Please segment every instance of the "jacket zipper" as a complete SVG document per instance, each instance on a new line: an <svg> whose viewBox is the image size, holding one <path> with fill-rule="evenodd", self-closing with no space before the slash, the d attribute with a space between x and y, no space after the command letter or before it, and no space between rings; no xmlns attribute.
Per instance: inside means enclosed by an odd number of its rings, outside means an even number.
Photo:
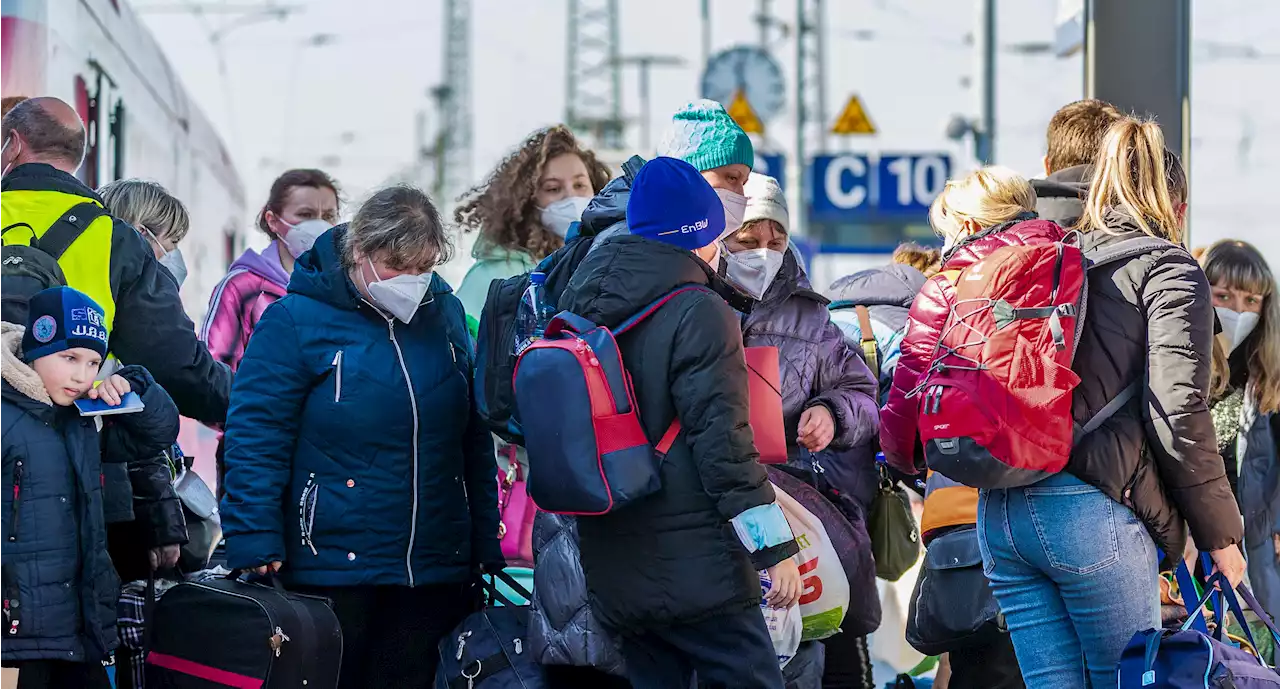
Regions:
<svg viewBox="0 0 1280 689"><path fill-rule="evenodd" d="M418 452L419 428L418 409L412 383L403 353L396 337L394 327L394 319L388 317L387 322L391 342L396 351L397 359L402 371L409 394L411 410L413 416L412 437L412 497L411 520L408 548L406 554L406 568L408 576L408 586L414 586L414 577L412 569L412 553L416 538L416 530L419 502L418 471Z"/></svg>
<svg viewBox="0 0 1280 689"><path fill-rule="evenodd" d="M14 636L19 635L22 611L19 599L19 588L16 581L16 575L11 567L5 567L0 577L3 581L3 612L5 623L5 631L8 636Z"/></svg>
<svg viewBox="0 0 1280 689"><path fill-rule="evenodd" d="M235 593L192 581L191 585L217 594L230 596L250 601L259 608L267 619L269 625L275 632L283 637L282 641L290 641L288 637L284 635L276 620L272 616L271 611L260 601L250 596ZM270 676L275 662L269 660L266 674L263 680L262 686L270 686ZM280 655L279 647L274 644L274 637L269 637L267 645L277 659Z"/></svg>
<svg viewBox="0 0 1280 689"><path fill-rule="evenodd" d="M313 545L312 534L317 503L318 485L314 482L315 474L310 473L299 502L299 522L302 544L308 547L314 555L318 555L317 548Z"/></svg>
<svg viewBox="0 0 1280 689"><path fill-rule="evenodd" d="M11 529L7 540L12 543L18 540L21 493L21 487L24 470L24 464L23 460L17 460L14 468L13 477L11 512Z"/></svg>
<svg viewBox="0 0 1280 689"><path fill-rule="evenodd" d="M342 367L343 351L339 350L335 355L331 364L335 370L335 385L334 402L338 404L341 400L342 386Z"/></svg>

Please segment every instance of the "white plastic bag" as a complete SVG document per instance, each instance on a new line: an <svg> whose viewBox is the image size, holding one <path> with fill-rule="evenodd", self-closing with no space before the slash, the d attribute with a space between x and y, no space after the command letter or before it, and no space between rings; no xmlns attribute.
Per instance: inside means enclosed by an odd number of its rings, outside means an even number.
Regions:
<svg viewBox="0 0 1280 689"><path fill-rule="evenodd" d="M803 626L799 606L783 609L774 609L762 599L761 610L771 637L780 666L784 668L796 654L801 641ZM767 572L761 571L759 575L762 592L762 597L768 594L773 584Z"/></svg>
<svg viewBox="0 0 1280 689"><path fill-rule="evenodd" d="M836 634L848 610L850 599L849 582L843 567L822 523L816 516L774 483L777 499L800 547L800 552L796 557L802 579L803 587L799 608L803 626L802 641L823 639Z"/></svg>

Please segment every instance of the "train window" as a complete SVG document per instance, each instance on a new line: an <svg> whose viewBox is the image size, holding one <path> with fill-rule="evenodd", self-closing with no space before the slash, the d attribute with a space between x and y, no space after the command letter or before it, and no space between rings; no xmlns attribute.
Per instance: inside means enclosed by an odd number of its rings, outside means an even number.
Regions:
<svg viewBox="0 0 1280 689"><path fill-rule="evenodd" d="M126 120L126 111L122 101L117 101L116 105L112 114L110 128L111 144L111 151L113 159L113 179L122 179L126 176L124 167L126 146L125 134Z"/></svg>
<svg viewBox="0 0 1280 689"><path fill-rule="evenodd" d="M86 128L86 135L92 135L96 109L88 91L87 81L81 76L77 75L74 80L75 108ZM81 181L92 188L97 188L97 160L95 149L90 137L85 159L77 175Z"/></svg>
<svg viewBox="0 0 1280 689"><path fill-rule="evenodd" d="M237 256L236 235L234 228L228 228L224 230L224 258L223 265L229 268Z"/></svg>

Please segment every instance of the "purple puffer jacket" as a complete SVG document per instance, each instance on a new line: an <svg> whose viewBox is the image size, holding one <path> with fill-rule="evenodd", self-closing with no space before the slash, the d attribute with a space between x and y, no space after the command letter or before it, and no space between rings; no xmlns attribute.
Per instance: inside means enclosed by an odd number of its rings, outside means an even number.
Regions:
<svg viewBox="0 0 1280 689"><path fill-rule="evenodd" d="M830 447L817 457L836 488L854 497L868 509L878 480L874 464L873 442L878 436L877 382L857 351L856 347L830 319L827 299L813 290L807 276L789 249L782 267L763 299L743 320L744 346L774 346L779 349L783 395L784 426L789 442L790 463L806 469L810 466L796 442L801 414L810 407L823 404L831 411L836 423L836 432Z"/></svg>

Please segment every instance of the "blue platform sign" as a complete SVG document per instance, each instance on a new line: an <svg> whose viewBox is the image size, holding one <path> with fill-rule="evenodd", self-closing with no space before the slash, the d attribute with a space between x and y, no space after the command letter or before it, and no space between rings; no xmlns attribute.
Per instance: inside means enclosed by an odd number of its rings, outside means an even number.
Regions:
<svg viewBox="0 0 1280 689"><path fill-rule="evenodd" d="M761 153L757 152L755 156L755 163L753 168L753 172L764 174L775 178L784 190L786 187L785 177L786 169L786 160L785 155L778 153Z"/></svg>
<svg viewBox="0 0 1280 689"><path fill-rule="evenodd" d="M840 221L883 221L924 220L930 204L942 190L950 174L951 166L950 155L943 153L880 154L851 153L847 154L814 156L811 169L812 198L811 215L815 220Z"/></svg>

